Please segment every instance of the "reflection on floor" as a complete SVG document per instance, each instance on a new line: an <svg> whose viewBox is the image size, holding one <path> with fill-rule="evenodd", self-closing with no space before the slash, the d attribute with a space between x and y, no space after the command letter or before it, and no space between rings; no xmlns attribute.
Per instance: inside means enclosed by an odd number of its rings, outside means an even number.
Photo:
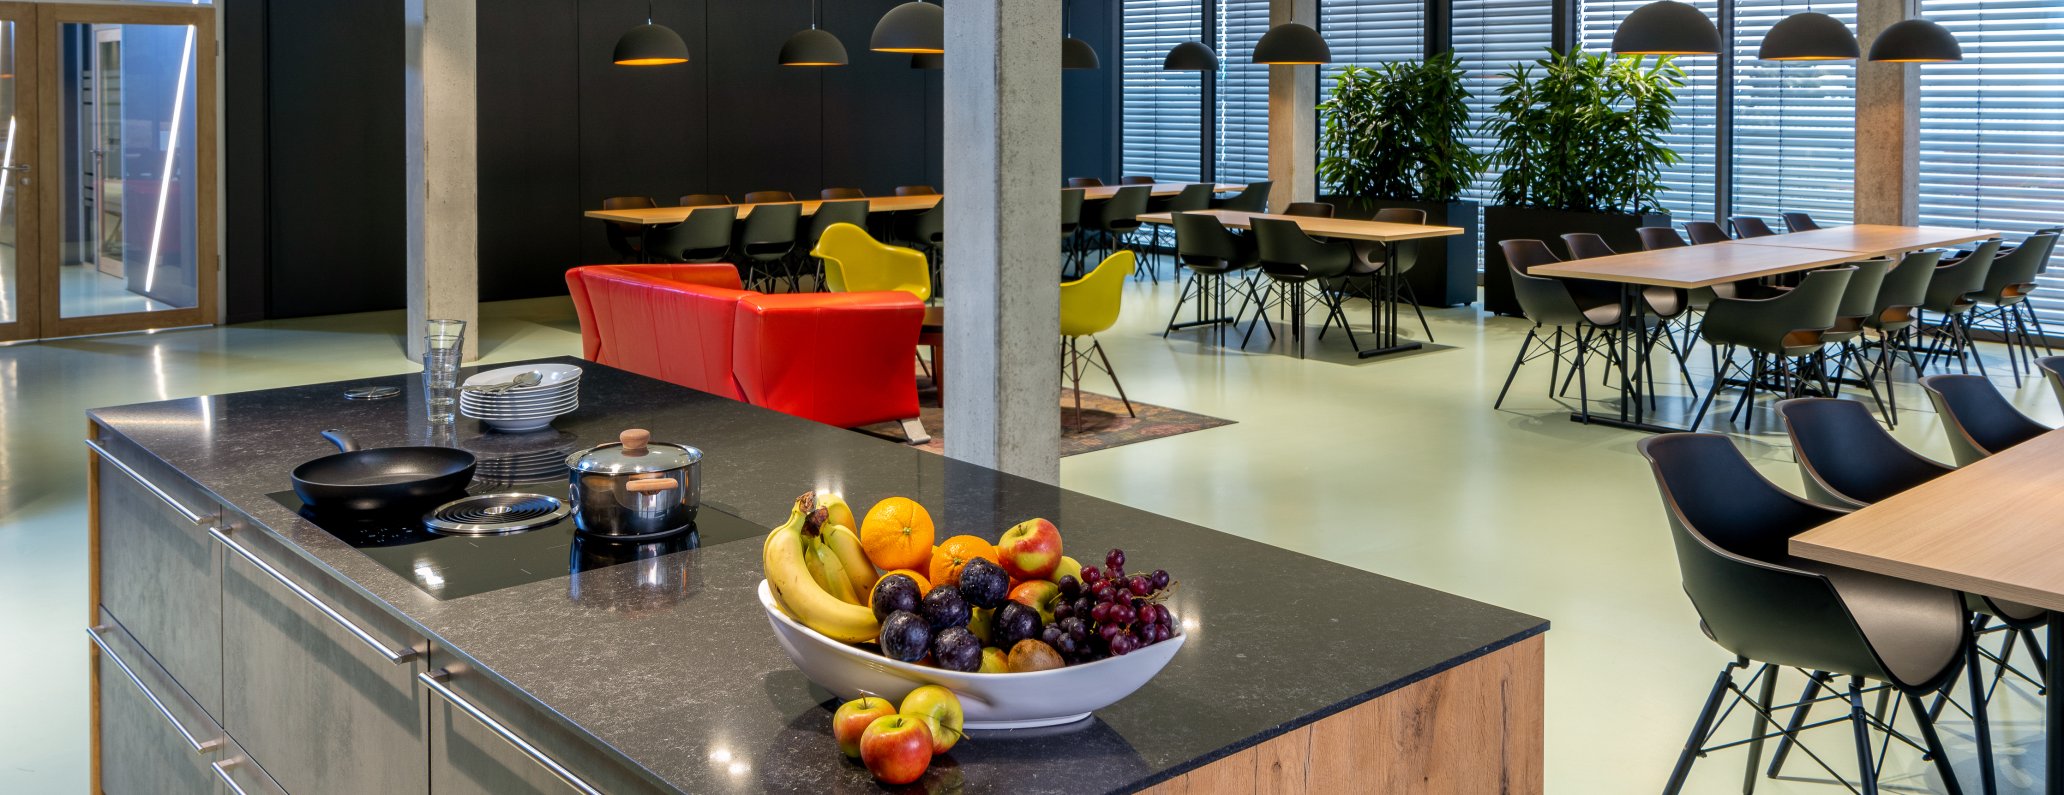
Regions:
<svg viewBox="0 0 2064 795"><path fill-rule="evenodd" d="M14 246L10 243L0 244L0 325L17 321L19 289L16 277L16 259Z"/></svg>
<svg viewBox="0 0 2064 795"><path fill-rule="evenodd" d="M1217 347L1200 330L1159 337L1173 303L1172 285L1129 286L1121 325L1101 337L1131 398L1237 421L1227 427L1069 457L1062 464L1063 486L1549 619L1547 788L1550 793L1651 793L1660 789L1707 688L1727 656L1702 636L1685 597L1648 469L1632 449L1641 434L1571 423L1565 405L1546 396L1546 366L1528 366L1502 412L1490 408L1526 325L1460 308L1428 313L1441 346L1407 356L1358 361L1337 330L1314 344L1310 361L1265 352L1260 332L1248 351ZM86 654L78 636L86 598L82 413L86 407L405 371L399 312L0 348L0 615L10 648L50 652L0 654L0 681L40 684L0 688L0 715L36 717L0 721L0 791L73 792L87 787ZM493 361L579 352L578 330L565 300L492 304L483 311L484 358ZM2039 790L2040 704L2025 686L2009 683L1994 706L2005 792ZM1768 477L1796 491L1800 483L1782 432L1759 410L1738 441ZM1900 385L1901 441L1940 460L1950 459L1939 423L1911 381ZM1744 755L1738 749L1716 753L1695 767L1688 793L1739 792ZM1941 790L1917 754L1896 746L1886 756L1888 790ZM2024 411L2049 424L2064 420L2040 381L2015 391L1995 348L1994 379ZM1845 792L1796 754L1784 780L1761 782L1759 793ZM1977 787L1968 722L1945 716L1942 727L1967 789ZM1854 769L1846 734L1830 727L1809 734L1809 745L1840 770ZM1089 379L1084 388L1114 394L1106 379ZM1383 610L1377 605L1324 605L1332 610ZM1368 315L1358 302L1348 312L1358 327ZM1781 687L1795 694L1803 681L1793 673ZM1715 408L1723 425L1732 394Z"/></svg>
<svg viewBox="0 0 2064 795"><path fill-rule="evenodd" d="M65 265L60 267L60 286L61 314L65 318L162 311L175 308L167 304L129 290L125 280L99 271L90 265Z"/></svg>

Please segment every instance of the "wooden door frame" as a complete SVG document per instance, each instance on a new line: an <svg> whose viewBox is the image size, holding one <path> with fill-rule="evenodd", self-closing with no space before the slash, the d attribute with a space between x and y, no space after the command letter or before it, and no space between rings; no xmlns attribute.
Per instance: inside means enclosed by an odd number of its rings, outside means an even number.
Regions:
<svg viewBox="0 0 2064 795"><path fill-rule="evenodd" d="M192 218L198 283L196 305L186 309L67 318L61 317L61 286L56 278L38 279L39 337L48 338L214 324L218 317L217 301L220 266L218 243L218 179L217 10L211 5L163 5L32 3L35 13L33 31L40 49L35 66L38 87L62 85L58 37L64 23L110 23L156 25L191 25L195 27L194 98L186 111L194 120L195 133L193 142L196 204ZM59 146L60 91L40 91L37 100L37 171L46 177L36 194L39 201L39 242L61 239L63 214L53 210L62 206L61 153ZM61 265L61 246L40 246L35 270L53 276Z"/></svg>
<svg viewBox="0 0 2064 795"><path fill-rule="evenodd" d="M15 322L0 324L0 343L41 337L41 274L44 268L39 245L43 228L39 216L43 203L42 194L33 181L43 175L35 173L43 168L40 91L43 81L32 78L39 74L42 36L35 4L27 2L0 2L0 19L12 20L16 25L13 69L16 93L17 140L28 142L26 156L19 161L34 167L27 175L31 183L16 190L15 273L13 286ZM0 179L15 180L11 174L0 173Z"/></svg>

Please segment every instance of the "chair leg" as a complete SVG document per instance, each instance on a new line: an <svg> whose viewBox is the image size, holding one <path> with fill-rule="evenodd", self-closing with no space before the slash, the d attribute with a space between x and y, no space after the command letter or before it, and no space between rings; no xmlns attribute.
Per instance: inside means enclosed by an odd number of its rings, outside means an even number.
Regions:
<svg viewBox="0 0 2064 795"><path fill-rule="evenodd" d="M1947 753L1943 747L1933 721L1928 715L1924 705L1917 694L1907 693L1905 697L1919 727L1930 757L1943 781L1948 795L1962 795L1961 787Z"/></svg>
<svg viewBox="0 0 2064 795"><path fill-rule="evenodd" d="M1663 791L1664 795L1675 795L1681 791L1695 759L1699 756L1706 739L1710 732L1723 698L1728 691L1736 667L1746 667L1744 662L1729 663L1717 677L1707 699L1702 707Z"/></svg>
<svg viewBox="0 0 2064 795"><path fill-rule="evenodd" d="M1111 379L1130 417L1136 418L1137 415L1109 361L1107 355L1097 339L1092 335L1092 352L1096 354L1102 364L1102 369ZM1079 402L1079 386L1078 388L1078 404Z"/></svg>
<svg viewBox="0 0 2064 795"><path fill-rule="evenodd" d="M1799 704L1793 711L1774 751L1766 775L1773 778L1779 775L1794 743L1793 739L1806 723L1812 704L1811 700L1817 696L1819 691L1831 677L1826 671L1813 671L1808 674L1807 682L1798 699Z"/></svg>
<svg viewBox="0 0 2064 795"><path fill-rule="evenodd" d="M1536 329L1529 329L1523 339L1522 346L1517 355L1494 404L1494 410L1501 409L1504 400L1520 368L1524 362L1529 349L1536 337Z"/></svg>
<svg viewBox="0 0 2064 795"><path fill-rule="evenodd" d="M1766 663L1758 674L1762 679L1758 700L1757 709L1752 710L1752 723L1743 786L1743 795L1753 795L1757 782L1760 762L1768 726L1768 715L1774 702L1779 667Z"/></svg>
<svg viewBox="0 0 2064 795"><path fill-rule="evenodd" d="M1968 685L1975 740L1977 744L1980 763L1981 791L1989 795L1996 792L1996 773L1993 761L1993 747L1978 648L1974 639L1965 649L1966 663L1965 677Z"/></svg>
<svg viewBox="0 0 2064 795"><path fill-rule="evenodd" d="M1859 791L1864 795L1876 795L1878 789L1869 733L1869 717L1864 701L1862 678L1851 677L1848 689L1848 699L1850 703L1850 717L1858 759Z"/></svg>
<svg viewBox="0 0 2064 795"><path fill-rule="evenodd" d="M1189 278L1184 281L1179 291L1178 300L1164 329L1163 335L1164 339L1168 337L1169 333L1173 330L1181 309L1189 299L1193 287L1198 287L1198 283L1201 276L1193 271ZM1201 305L1204 301L1200 294L1199 299Z"/></svg>

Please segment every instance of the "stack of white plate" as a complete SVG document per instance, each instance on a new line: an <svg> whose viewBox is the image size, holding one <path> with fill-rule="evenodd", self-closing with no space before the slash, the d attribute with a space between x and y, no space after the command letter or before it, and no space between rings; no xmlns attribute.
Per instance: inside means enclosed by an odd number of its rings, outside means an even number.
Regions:
<svg viewBox="0 0 2064 795"><path fill-rule="evenodd" d="M576 410L579 404L579 383L582 372L578 367L562 364L531 364L485 371L466 379L463 386L467 388L483 388L508 383L523 373L536 372L541 377L538 385L493 392L460 390L460 412L465 416L481 420L490 427L502 431L532 431L548 427L553 419Z"/></svg>

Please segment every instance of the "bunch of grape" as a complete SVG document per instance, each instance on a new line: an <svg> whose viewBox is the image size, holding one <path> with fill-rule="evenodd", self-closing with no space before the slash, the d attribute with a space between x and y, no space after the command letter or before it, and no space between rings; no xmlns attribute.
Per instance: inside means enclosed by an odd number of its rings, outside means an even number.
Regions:
<svg viewBox="0 0 2064 795"><path fill-rule="evenodd" d="M1043 639L1072 663L1093 661L1114 655L1123 655L1174 636L1172 614L1163 603L1172 580L1165 570L1127 575L1124 568L1126 559L1123 551L1115 548L1107 554L1105 567L1085 567L1080 579L1063 575L1058 584L1062 595L1054 611L1056 621L1043 632Z"/></svg>

